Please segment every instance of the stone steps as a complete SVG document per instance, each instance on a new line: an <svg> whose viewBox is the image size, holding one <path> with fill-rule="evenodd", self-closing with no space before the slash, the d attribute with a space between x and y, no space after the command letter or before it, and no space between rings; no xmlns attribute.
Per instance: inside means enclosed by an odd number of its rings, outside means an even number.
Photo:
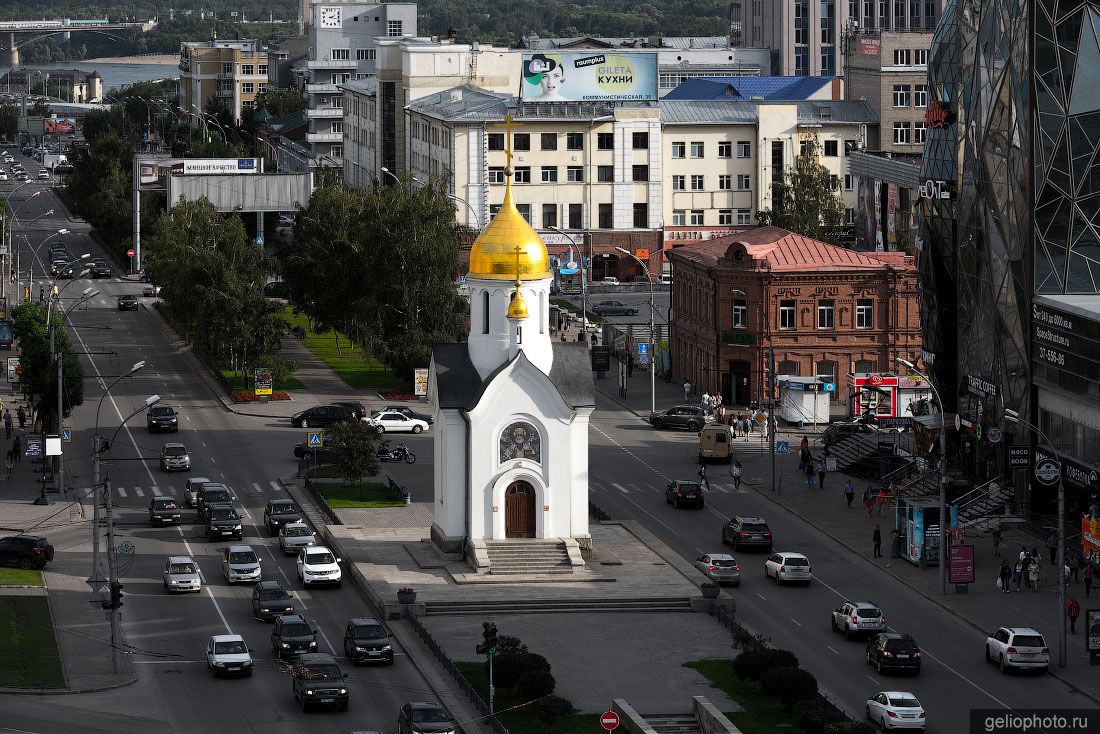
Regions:
<svg viewBox="0 0 1100 734"><path fill-rule="evenodd" d="M490 562L489 573L495 575L573 574L573 569L565 544L560 541L534 540L515 540L491 541L486 542L486 551Z"/></svg>
<svg viewBox="0 0 1100 734"><path fill-rule="evenodd" d="M658 734L702 734L702 730L694 715L686 714L682 715L650 715L645 717L646 723Z"/></svg>
<svg viewBox="0 0 1100 734"><path fill-rule="evenodd" d="M689 597L677 598L650 597L625 599L607 598L580 599L576 598L548 599L517 599L493 601L447 601L429 602L425 604L425 615L474 615L520 613L524 614L576 612L634 612L679 613L693 611Z"/></svg>

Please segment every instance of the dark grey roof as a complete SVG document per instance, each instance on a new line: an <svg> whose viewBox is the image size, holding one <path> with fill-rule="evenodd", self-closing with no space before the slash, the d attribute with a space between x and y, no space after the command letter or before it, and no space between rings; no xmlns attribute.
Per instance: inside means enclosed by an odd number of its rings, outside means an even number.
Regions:
<svg viewBox="0 0 1100 734"><path fill-rule="evenodd" d="M878 124L879 120L878 116L865 100L807 100L797 102L799 123L849 123Z"/></svg>
<svg viewBox="0 0 1100 734"><path fill-rule="evenodd" d="M470 359L467 342L450 344L438 344L433 347L433 360L435 364L436 393L439 409L459 409L465 412L471 410L478 404L486 387L510 362L504 363L483 381ZM595 406L595 400L589 351L585 343L567 343L553 342L553 363L549 378L566 404L572 408ZM515 359L527 359L521 350Z"/></svg>
<svg viewBox="0 0 1100 734"><path fill-rule="evenodd" d="M797 123L802 124L878 124L878 118L865 100L852 101L830 100L775 103L755 100L670 100L664 99L660 101L661 111L662 124L756 124L758 117L758 106L772 104L792 104L797 106Z"/></svg>

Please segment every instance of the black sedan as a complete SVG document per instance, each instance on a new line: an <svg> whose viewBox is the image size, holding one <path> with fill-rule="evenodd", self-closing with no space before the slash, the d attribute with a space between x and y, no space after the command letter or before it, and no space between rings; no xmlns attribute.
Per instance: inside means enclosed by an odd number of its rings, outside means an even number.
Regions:
<svg viewBox="0 0 1100 734"><path fill-rule="evenodd" d="M103 278L109 278L111 275L111 268L103 261L94 261L89 267L91 277L96 279Z"/></svg>
<svg viewBox="0 0 1100 734"><path fill-rule="evenodd" d="M253 589L252 600L253 616L261 620L272 621L276 616L293 614L295 609L292 597L277 581L259 581Z"/></svg>
<svg viewBox="0 0 1100 734"><path fill-rule="evenodd" d="M19 535L0 538L0 564L15 565L25 569L35 568L40 569L54 558L54 549L44 537L31 535Z"/></svg>
<svg viewBox="0 0 1100 734"><path fill-rule="evenodd" d="M353 412L346 407L337 405L321 405L300 412L292 416L290 420L293 426L304 428L329 426L339 422L353 420Z"/></svg>
<svg viewBox="0 0 1100 734"><path fill-rule="evenodd" d="M131 294L123 295L118 297L118 310L123 311L128 310L133 311L137 311L139 307L139 303L137 297Z"/></svg>

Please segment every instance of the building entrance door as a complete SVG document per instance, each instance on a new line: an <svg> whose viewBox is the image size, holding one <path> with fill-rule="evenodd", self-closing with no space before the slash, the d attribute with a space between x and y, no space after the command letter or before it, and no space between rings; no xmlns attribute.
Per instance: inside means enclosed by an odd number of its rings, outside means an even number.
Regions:
<svg viewBox="0 0 1100 734"><path fill-rule="evenodd" d="M507 487L505 499L505 532L507 538L533 538L535 534L535 490L529 483L522 481L517 481Z"/></svg>
<svg viewBox="0 0 1100 734"><path fill-rule="evenodd" d="M732 384L732 389L730 393L732 403L741 406L747 406L753 398L749 377L750 369L750 364L746 361L729 361L729 368Z"/></svg>

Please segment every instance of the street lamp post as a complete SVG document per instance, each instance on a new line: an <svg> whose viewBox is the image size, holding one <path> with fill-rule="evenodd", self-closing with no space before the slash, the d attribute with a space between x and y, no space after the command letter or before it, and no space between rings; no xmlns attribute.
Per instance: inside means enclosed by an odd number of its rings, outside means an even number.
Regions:
<svg viewBox="0 0 1100 734"><path fill-rule="evenodd" d="M467 200L454 194L447 193L447 196L453 200L464 204L470 212L479 231L482 229L481 217Z"/></svg>
<svg viewBox="0 0 1100 734"><path fill-rule="evenodd" d="M576 250L581 262L580 273L581 271L582 299L582 317L581 322L582 334L587 342L588 337L587 332L587 296L586 292L587 272L585 266L585 259L584 254L571 235L565 232L556 226L550 226L547 228L567 238Z"/></svg>
<svg viewBox="0 0 1100 734"><path fill-rule="evenodd" d="M948 560L947 543L947 525L948 519L946 509L947 467L946 444L946 416L944 404L931 378L918 370L912 362L897 356L896 361L904 366L910 371L928 382L939 405L941 416L941 424L939 438L940 450L939 515L939 579L941 595L946 595L947 579L946 569Z"/></svg>
<svg viewBox="0 0 1100 734"><path fill-rule="evenodd" d="M645 263L633 253L622 247L616 247L615 249L633 259L643 270L648 276L647 281L649 288L649 324L650 328L649 341L649 364L651 395L651 413L656 413L655 400L655 357L656 353L655 324L654 278Z"/></svg>
<svg viewBox="0 0 1100 734"><path fill-rule="evenodd" d="M1017 411L1005 409L1004 414L1006 421L1019 425L1030 430L1046 443L1052 453L1051 461L1057 469L1058 478L1057 491L1057 570L1059 597L1058 616L1060 620L1059 651L1059 667L1063 668L1067 667L1067 628L1065 611L1066 605L1065 540L1065 493L1061 463L1057 458L1058 452L1053 443L1037 426L1020 417Z"/></svg>
<svg viewBox="0 0 1100 734"><path fill-rule="evenodd" d="M69 234L70 230L63 228L48 236L32 250L33 254L37 257L37 253L47 242L55 237L65 236ZM33 288L33 261L28 269L28 284L27 297L29 300L31 291Z"/></svg>

